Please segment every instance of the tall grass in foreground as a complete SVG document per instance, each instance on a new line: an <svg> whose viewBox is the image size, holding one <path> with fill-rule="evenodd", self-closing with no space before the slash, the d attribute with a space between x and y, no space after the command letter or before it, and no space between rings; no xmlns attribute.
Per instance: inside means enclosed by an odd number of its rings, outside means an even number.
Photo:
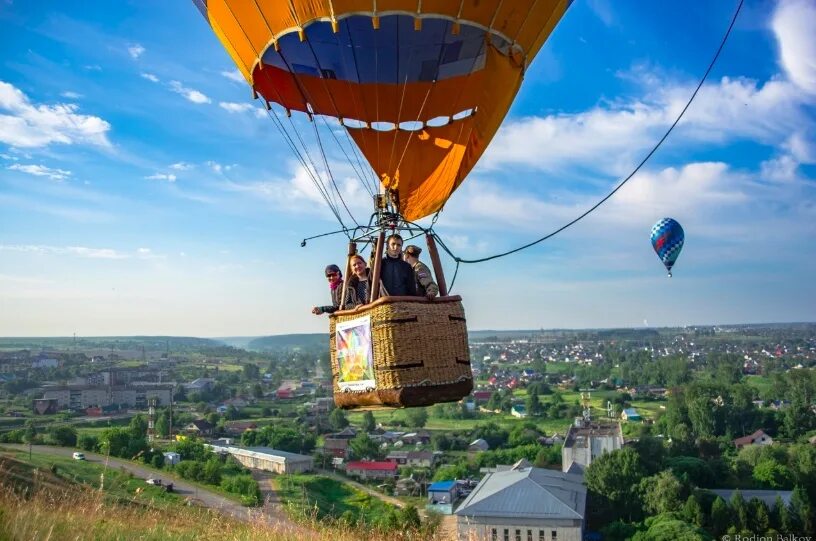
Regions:
<svg viewBox="0 0 816 541"><path fill-rule="evenodd" d="M316 514L295 526L282 526L262 509L246 510L251 514L247 520L239 520L208 509L193 507L154 507L148 504L121 499L114 501L99 491L69 487L60 487L48 482L22 486L5 475L7 471L0 471L0 541L45 540L89 540L110 541L117 540L208 541L243 540L252 541L430 541L433 534L414 531L386 532L375 530L361 530L359 526L325 525L316 519Z"/></svg>

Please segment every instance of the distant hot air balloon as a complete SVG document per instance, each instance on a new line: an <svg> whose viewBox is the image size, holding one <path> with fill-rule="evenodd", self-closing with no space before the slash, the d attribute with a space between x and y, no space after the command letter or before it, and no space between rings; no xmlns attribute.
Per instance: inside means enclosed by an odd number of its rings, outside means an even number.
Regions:
<svg viewBox="0 0 816 541"><path fill-rule="evenodd" d="M675 220L671 218L663 218L656 223L652 228L651 233L651 242L655 251L665 266L668 272L668 277L672 276L671 270L682 250L684 243L684 232L680 224Z"/></svg>

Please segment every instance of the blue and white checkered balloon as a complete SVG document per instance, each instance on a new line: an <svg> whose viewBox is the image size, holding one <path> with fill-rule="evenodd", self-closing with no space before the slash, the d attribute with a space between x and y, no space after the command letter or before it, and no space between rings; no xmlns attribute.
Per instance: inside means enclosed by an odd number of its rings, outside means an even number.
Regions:
<svg viewBox="0 0 816 541"><path fill-rule="evenodd" d="M663 218L656 223L652 228L651 233L651 242L654 249L666 268L670 278L672 275L672 268L681 252L684 244L684 233L683 229L678 222L671 218Z"/></svg>

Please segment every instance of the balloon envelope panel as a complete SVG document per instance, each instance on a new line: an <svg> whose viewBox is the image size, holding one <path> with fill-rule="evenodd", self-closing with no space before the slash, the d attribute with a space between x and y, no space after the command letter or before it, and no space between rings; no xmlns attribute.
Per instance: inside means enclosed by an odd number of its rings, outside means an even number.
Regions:
<svg viewBox="0 0 816 541"><path fill-rule="evenodd" d="M681 252L684 244L684 231L678 222L671 218L663 218L654 225L651 232L651 240L653 248L669 272L675 263Z"/></svg>

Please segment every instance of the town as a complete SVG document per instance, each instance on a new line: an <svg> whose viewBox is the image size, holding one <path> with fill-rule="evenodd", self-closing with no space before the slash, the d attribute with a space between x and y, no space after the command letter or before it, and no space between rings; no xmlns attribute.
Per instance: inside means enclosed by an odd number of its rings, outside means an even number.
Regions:
<svg viewBox="0 0 816 541"><path fill-rule="evenodd" d="M0 445L20 461L39 449L69 448L74 462L88 462L95 456L124 460L149 469L144 492L168 490L196 505L206 505L178 488L186 481L232 498L251 510L273 499L289 522L304 525L316 507L320 520L397 531L411 530L432 539L538 540L625 539L661 528L677 536L697 532L701 539L750 532L814 532L816 500L816 324L781 324L654 329L471 332L469 347L475 382L473 393L461 401L420 408L362 411L335 409L326 336L314 335L270 337L244 341L183 338L134 338L0 339ZM320 494L335 494L335 501L326 501ZM365 506L353 503L363 494Z"/></svg>

